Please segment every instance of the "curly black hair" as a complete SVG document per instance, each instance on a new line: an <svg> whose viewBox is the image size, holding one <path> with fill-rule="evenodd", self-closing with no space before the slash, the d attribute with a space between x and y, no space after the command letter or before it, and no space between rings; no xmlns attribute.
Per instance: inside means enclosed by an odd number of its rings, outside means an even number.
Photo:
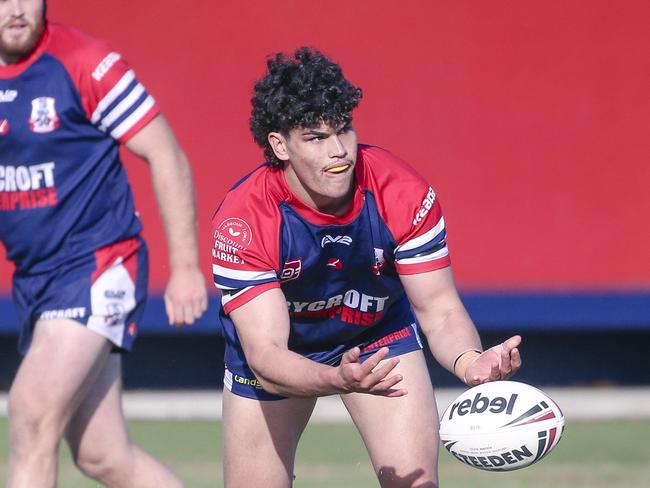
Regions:
<svg viewBox="0 0 650 488"><path fill-rule="evenodd" d="M267 60L267 74L255 84L250 123L250 128L255 140L264 150L264 154L271 166L279 168L284 164L277 159L267 139L269 132L278 132L286 136L293 128L306 128L318 126L323 122L333 126L346 125L350 124L352 119L351 113L358 104L362 96L362 90L344 78L341 68L317 50L307 47L301 47L294 54L294 58L289 58L283 53L278 53Z"/></svg>

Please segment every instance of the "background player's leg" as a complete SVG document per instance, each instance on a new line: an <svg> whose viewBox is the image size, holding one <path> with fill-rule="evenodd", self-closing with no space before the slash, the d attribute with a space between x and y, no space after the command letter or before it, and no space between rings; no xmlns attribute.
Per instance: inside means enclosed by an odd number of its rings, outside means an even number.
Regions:
<svg viewBox="0 0 650 488"><path fill-rule="evenodd" d="M165 466L132 442L129 438L121 404L121 354L111 354L94 384L71 419L66 430L66 437L76 464L83 473L109 487L123 488L130 487L160 487L171 488L183 486L181 481Z"/></svg>
<svg viewBox="0 0 650 488"><path fill-rule="evenodd" d="M9 488L47 488L56 486L58 451L59 443L69 419L97 377L108 357L111 346L107 340L77 323L69 320L37 321L31 345L16 375L9 394L10 446Z"/></svg>
<svg viewBox="0 0 650 488"><path fill-rule="evenodd" d="M355 393L341 396L343 401L361 434L370 455L373 466L383 488L403 488L407 487L434 488L438 486L437 468L439 437L437 433L438 417L432 386L422 351L417 350L400 356L400 362L392 373L402 375L404 379L398 387L408 389L408 394L402 397L392 398Z"/></svg>
<svg viewBox="0 0 650 488"><path fill-rule="evenodd" d="M223 395L224 449L224 480L225 488L248 488L252 487L285 488L292 486L296 447L315 405L315 399L292 398L275 401L259 401L235 395L225 388Z"/></svg>

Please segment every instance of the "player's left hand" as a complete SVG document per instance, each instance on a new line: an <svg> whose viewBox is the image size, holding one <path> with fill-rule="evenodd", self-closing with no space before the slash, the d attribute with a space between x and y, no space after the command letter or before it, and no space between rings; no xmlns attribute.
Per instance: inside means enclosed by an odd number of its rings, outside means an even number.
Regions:
<svg viewBox="0 0 650 488"><path fill-rule="evenodd" d="M188 266L186 267L174 269L171 274L164 296L165 306L170 325L177 327L181 327L191 324L203 314L207 308L208 301L205 281L203 275L196 266Z"/></svg>
<svg viewBox="0 0 650 488"><path fill-rule="evenodd" d="M485 351L481 354L471 363L467 367L465 371L465 377L466 383L470 386L474 386L491 381L504 380L508 379L518 371L521 366L521 359L518 347L521 342L521 337L516 335L497 345Z"/></svg>

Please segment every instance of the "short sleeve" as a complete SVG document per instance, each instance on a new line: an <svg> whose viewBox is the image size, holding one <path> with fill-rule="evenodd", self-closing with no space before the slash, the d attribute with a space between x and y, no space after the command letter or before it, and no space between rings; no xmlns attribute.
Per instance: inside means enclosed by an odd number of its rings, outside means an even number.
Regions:
<svg viewBox="0 0 650 488"><path fill-rule="evenodd" d="M263 203L244 198L237 198L239 192L228 195L226 199L212 219L212 263L214 284L222 293L221 301L224 311L228 313L248 302L263 292L280 286L278 275L279 249L279 216L273 208L265 209Z"/></svg>
<svg viewBox="0 0 650 488"><path fill-rule="evenodd" d="M396 270L400 274L416 274L443 268L450 265L449 251L447 246L445 222L436 192L423 177L418 174L410 165L384 150L374 147L365 147L362 154L367 164L366 183L376 196L378 208L396 243L394 254Z"/></svg>
<svg viewBox="0 0 650 488"><path fill-rule="evenodd" d="M63 63L79 93L82 106L86 116L92 124L121 143L125 142L158 114L159 110L154 99L140 82L121 54L105 42L96 40L75 30L57 26L57 34L48 50Z"/></svg>
<svg viewBox="0 0 650 488"><path fill-rule="evenodd" d="M436 270L449 266L450 261L446 238L445 220L434 188L430 187L420 187L419 196L425 195L421 200L409 205L409 215L413 215L410 229L398 237L398 244L395 249L395 261L398 274L413 274Z"/></svg>

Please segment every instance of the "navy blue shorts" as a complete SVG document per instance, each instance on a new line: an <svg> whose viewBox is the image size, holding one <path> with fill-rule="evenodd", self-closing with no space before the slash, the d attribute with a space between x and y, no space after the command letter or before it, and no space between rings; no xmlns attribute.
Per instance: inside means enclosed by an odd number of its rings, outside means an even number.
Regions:
<svg viewBox="0 0 650 488"><path fill-rule="evenodd" d="M418 332L417 325L414 323L397 330L386 331L395 328L379 325L373 327L374 333L366 337L362 343L352 344L339 347L327 354L321 352L314 354L304 354L304 356L320 363L335 366L339 365L343 353L356 345L361 349L360 362L364 361L382 347L389 347L389 353L386 358L402 355L413 351L422 349L422 344ZM287 397L266 393L246 363L234 370L226 364L224 379L224 386L236 395L259 400L280 400Z"/></svg>
<svg viewBox="0 0 650 488"><path fill-rule="evenodd" d="M146 300L148 272L147 248L142 239L135 237L102 248L51 273L23 276L15 275L13 283L13 296L21 326L19 349L22 355L26 353L31 343L34 327L38 320L69 319L78 322L109 340L118 350L130 351L137 333L137 323L142 317Z"/></svg>

